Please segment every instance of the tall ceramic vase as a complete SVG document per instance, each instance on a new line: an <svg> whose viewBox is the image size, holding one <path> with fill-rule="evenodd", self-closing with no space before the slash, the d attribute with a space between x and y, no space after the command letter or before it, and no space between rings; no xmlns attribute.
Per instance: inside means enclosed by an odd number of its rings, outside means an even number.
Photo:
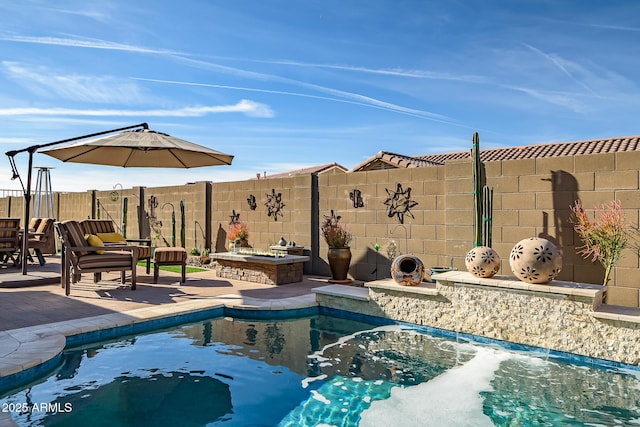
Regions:
<svg viewBox="0 0 640 427"><path fill-rule="evenodd" d="M331 271L333 281L347 281L347 277L351 259L351 252L349 247L339 248L332 248L330 247L327 255Z"/></svg>

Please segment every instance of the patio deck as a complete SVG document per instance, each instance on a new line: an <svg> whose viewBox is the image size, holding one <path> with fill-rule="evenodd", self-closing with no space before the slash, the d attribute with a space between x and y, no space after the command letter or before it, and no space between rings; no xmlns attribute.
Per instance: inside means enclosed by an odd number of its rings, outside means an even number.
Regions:
<svg viewBox="0 0 640 427"><path fill-rule="evenodd" d="M60 257L48 256L46 265L30 264L28 276L22 276L20 269L10 268L0 270L0 331L115 313L120 313L147 307L172 306L185 301L228 299L233 294L236 303L263 306L269 302L298 297L314 298L311 289L326 285L328 279L323 277L304 276L302 282L279 285L269 285L229 279L217 278L214 270L187 274L187 281L180 286L180 274L162 270L157 284L153 284L153 274L146 275L144 267L139 267L137 273L137 288L134 292L127 286L120 285L117 274L103 274L104 280L97 284L93 283L92 275L84 275L82 280L72 288L70 297L66 297L60 285Z"/></svg>

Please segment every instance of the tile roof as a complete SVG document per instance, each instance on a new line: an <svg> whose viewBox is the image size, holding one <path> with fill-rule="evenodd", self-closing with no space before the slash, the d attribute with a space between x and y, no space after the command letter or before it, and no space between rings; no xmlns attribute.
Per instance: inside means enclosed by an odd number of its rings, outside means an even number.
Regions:
<svg viewBox="0 0 640 427"><path fill-rule="evenodd" d="M410 156L384 151L380 151L370 158L352 168L350 172L364 169L369 165L379 162L385 163L394 167L403 167L407 168L418 167L422 167L444 165L444 161L439 161L428 158L422 158L430 156Z"/></svg>
<svg viewBox="0 0 640 427"><path fill-rule="evenodd" d="M570 142L562 142L499 148L481 149L480 156L482 161L488 162L493 161L539 158L578 155L613 153L627 151L640 151L640 136L630 136L626 137L620 137ZM361 170L368 165L377 161L381 161L396 167L422 167L434 165L442 165L446 161L456 159L462 159L470 157L471 150L467 151L437 154L432 154L413 156L407 156L382 151L356 166L351 171Z"/></svg>
<svg viewBox="0 0 640 427"><path fill-rule="evenodd" d="M342 172L346 172L347 170L345 167L335 162L320 165L312 166L295 170L274 174L266 174L266 178L286 178L294 176L313 174L320 174L334 168ZM262 175L260 178L264 178Z"/></svg>

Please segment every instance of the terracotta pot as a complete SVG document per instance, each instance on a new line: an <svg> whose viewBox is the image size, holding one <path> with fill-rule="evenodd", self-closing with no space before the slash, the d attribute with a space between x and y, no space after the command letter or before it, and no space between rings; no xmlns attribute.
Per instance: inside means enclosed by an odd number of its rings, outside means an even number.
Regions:
<svg viewBox="0 0 640 427"><path fill-rule="evenodd" d="M477 277L484 278L489 278L495 275L500 270L500 257L494 249L486 246L480 246L472 249L468 252L465 258L465 265L469 273Z"/></svg>
<svg viewBox="0 0 640 427"><path fill-rule="evenodd" d="M420 284L424 277L425 271L423 262L418 257L410 255L400 255L394 259L391 265L391 276L398 284L409 286L416 286Z"/></svg>
<svg viewBox="0 0 640 427"><path fill-rule="evenodd" d="M330 267L333 280L346 280L348 274L351 258L351 252L349 247L344 248L329 248L327 257L329 262Z"/></svg>
<svg viewBox="0 0 640 427"><path fill-rule="evenodd" d="M560 252L554 244L548 240L543 238L530 238L519 241L513 248L510 255L510 266L515 276L522 281L530 283L540 284L550 282L560 273L562 266L562 256Z"/></svg>

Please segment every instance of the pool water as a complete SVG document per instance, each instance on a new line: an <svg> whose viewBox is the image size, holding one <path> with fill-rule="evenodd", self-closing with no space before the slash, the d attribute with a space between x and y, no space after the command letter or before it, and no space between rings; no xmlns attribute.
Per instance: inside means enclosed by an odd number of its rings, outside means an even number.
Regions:
<svg viewBox="0 0 640 427"><path fill-rule="evenodd" d="M429 336L409 327L371 325L324 315L289 320L261 321L220 318L163 331L65 350L61 364L52 375L0 399L1 408L22 426L386 426L640 426L640 373L571 365L528 354Z"/></svg>

